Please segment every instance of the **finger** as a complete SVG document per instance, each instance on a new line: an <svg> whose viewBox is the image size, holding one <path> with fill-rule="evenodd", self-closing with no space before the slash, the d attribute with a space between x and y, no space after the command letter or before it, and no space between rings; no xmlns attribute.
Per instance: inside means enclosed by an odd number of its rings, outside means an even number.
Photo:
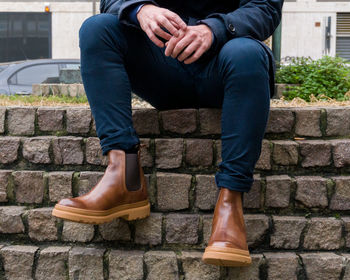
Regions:
<svg viewBox="0 0 350 280"><path fill-rule="evenodd" d="M173 37L167 42L166 46L165 53L166 56L170 56L178 41L180 40L179 37Z"/></svg>
<svg viewBox="0 0 350 280"><path fill-rule="evenodd" d="M150 28L146 28L145 31L145 32L149 38L153 43L159 47L164 47L164 43L155 36L155 35Z"/></svg>
<svg viewBox="0 0 350 280"><path fill-rule="evenodd" d="M178 27L177 23L176 25L175 25L165 17L163 17L157 21L162 26L166 28L171 34L177 37L179 36Z"/></svg>
<svg viewBox="0 0 350 280"><path fill-rule="evenodd" d="M186 24L177 14L170 11L168 11L165 15L168 19L173 21L177 23L179 27L183 30L186 30L187 26Z"/></svg>
<svg viewBox="0 0 350 280"><path fill-rule="evenodd" d="M162 38L164 38L166 40L170 40L172 36L170 36L172 35L166 32L158 26L156 26L152 28L153 32L154 33Z"/></svg>
<svg viewBox="0 0 350 280"><path fill-rule="evenodd" d="M180 40L176 45L172 52L171 56L174 58L176 58L182 50L190 44L193 40L190 36L186 36Z"/></svg>
<svg viewBox="0 0 350 280"><path fill-rule="evenodd" d="M200 58L203 54L205 52L205 48L203 47L199 47L201 48L198 48L196 52L190 57L184 61L185 64L189 64L194 62Z"/></svg>
<svg viewBox="0 0 350 280"><path fill-rule="evenodd" d="M177 59L180 61L182 61L186 59L196 51L200 46L200 44L198 43L193 42L189 45L188 45L178 57Z"/></svg>

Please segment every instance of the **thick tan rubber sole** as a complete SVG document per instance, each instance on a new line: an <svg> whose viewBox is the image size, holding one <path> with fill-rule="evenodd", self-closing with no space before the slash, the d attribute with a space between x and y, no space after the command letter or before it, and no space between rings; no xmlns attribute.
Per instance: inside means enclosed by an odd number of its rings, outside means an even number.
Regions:
<svg viewBox="0 0 350 280"><path fill-rule="evenodd" d="M120 205L120 206L107 210L91 210L72 207L56 204L52 212L52 216L80 223L93 224L100 224L110 222L117 218L122 218L129 221L134 220L141 219L145 218L150 215L150 204L148 200L135 203Z"/></svg>
<svg viewBox="0 0 350 280"><path fill-rule="evenodd" d="M202 257L202 261L207 264L222 266L230 266L235 267L244 266L248 266L252 263L249 251L245 250L238 249L225 247L220 247L208 246L205 251Z"/></svg>

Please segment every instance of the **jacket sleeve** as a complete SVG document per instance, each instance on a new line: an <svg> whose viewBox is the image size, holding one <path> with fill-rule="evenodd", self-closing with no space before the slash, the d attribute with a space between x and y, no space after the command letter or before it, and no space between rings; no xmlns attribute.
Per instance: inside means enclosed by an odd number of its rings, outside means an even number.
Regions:
<svg viewBox="0 0 350 280"><path fill-rule="evenodd" d="M197 21L197 24L206 24L211 28L216 37L217 41L215 45L215 51L217 51L229 40L236 37L250 36L261 41L265 40L271 36L281 21L282 8L284 0L241 0L238 8L232 12L226 14L224 13L214 13L210 14L204 19Z"/></svg>
<svg viewBox="0 0 350 280"><path fill-rule="evenodd" d="M118 16L120 22L124 23L124 24L132 26L136 28L140 28L139 25L132 21L129 16L132 9L141 4L145 4L147 3L159 6L154 0L101 0L100 5L100 13L110 13Z"/></svg>

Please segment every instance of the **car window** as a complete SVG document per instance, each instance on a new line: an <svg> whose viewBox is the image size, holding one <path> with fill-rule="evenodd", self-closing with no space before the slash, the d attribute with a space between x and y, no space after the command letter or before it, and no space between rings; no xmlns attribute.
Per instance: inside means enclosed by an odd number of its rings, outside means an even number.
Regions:
<svg viewBox="0 0 350 280"><path fill-rule="evenodd" d="M56 64L39 64L41 65L36 65L27 67L20 70L13 76L9 79L9 83L11 84L24 85L29 85L41 83L48 79L49 78L58 78L59 73L58 70L58 65Z"/></svg>
<svg viewBox="0 0 350 280"><path fill-rule="evenodd" d="M1 72L7 68L9 66L7 65L0 65L0 72Z"/></svg>

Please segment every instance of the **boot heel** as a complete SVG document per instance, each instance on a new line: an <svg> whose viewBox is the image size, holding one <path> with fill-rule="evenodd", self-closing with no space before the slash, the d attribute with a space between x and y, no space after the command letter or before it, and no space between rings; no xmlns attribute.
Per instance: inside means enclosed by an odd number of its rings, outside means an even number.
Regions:
<svg viewBox="0 0 350 280"><path fill-rule="evenodd" d="M122 218L128 221L129 221L146 218L147 217L150 215L150 206L149 202L146 206L138 207L139 208L130 209L128 215L122 216Z"/></svg>

